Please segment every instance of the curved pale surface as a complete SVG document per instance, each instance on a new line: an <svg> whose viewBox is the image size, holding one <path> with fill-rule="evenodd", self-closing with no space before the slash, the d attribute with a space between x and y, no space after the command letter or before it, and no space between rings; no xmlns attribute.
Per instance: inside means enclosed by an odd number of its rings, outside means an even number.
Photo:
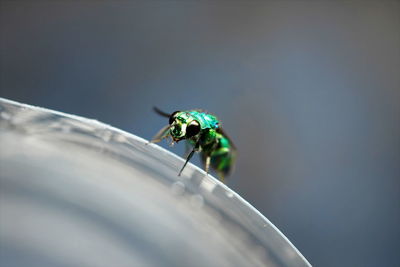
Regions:
<svg viewBox="0 0 400 267"><path fill-rule="evenodd" d="M182 159L154 144L146 145L147 141L135 136L96 121L17 103L0 98L0 262L3 266L309 266L308 262L274 226L256 210L230 189L192 164L188 165L180 178L176 174L183 163Z"/></svg>

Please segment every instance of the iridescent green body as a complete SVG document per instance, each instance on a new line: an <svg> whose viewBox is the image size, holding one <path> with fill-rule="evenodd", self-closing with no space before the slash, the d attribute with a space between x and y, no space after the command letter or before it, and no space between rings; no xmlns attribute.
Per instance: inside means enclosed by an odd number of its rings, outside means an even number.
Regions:
<svg viewBox="0 0 400 267"><path fill-rule="evenodd" d="M208 173L209 167L216 171L221 180L232 171L235 162L236 154L236 148L230 139L223 131L221 127L220 122L216 116L199 110L177 111L171 114L165 113L157 109L154 110L162 116L169 117L169 125L165 126L153 139L152 142L159 142L164 138L171 137L173 142L178 142L182 140L186 140L191 148L191 151L179 175L183 170L187 163L195 152L200 152L205 171Z"/></svg>

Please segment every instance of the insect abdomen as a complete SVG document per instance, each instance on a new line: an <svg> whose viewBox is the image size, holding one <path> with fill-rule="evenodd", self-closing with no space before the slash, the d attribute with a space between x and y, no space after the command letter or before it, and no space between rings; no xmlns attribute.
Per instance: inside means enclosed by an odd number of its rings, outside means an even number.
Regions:
<svg viewBox="0 0 400 267"><path fill-rule="evenodd" d="M218 139L218 144L217 148L213 150L210 154L211 160L211 167L218 172L221 176L225 176L230 174L233 168L236 155L234 150L232 146L227 138L221 135Z"/></svg>

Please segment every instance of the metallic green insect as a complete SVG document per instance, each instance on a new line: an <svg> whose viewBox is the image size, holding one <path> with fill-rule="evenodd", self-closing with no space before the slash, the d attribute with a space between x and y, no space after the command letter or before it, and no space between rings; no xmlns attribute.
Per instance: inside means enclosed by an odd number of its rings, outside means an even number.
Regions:
<svg viewBox="0 0 400 267"><path fill-rule="evenodd" d="M153 109L160 115L169 118L169 124L161 129L152 139L152 143L160 142L163 138L171 137L172 141L171 144L176 143L182 140L186 140L191 150L187 157L183 166L178 175L180 176L186 165L195 152L200 152L203 165L205 170L208 174L210 166L218 175L220 180L224 181L225 176L230 174L233 169L236 157L236 148L230 138L225 134L220 125L220 121L213 115L200 110L176 111L171 114L166 113L156 108Z"/></svg>

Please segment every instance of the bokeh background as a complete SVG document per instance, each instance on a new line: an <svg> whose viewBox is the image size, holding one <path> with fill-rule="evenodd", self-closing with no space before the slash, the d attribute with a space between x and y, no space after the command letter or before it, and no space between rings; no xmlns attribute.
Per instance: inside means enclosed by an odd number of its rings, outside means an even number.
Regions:
<svg viewBox="0 0 400 267"><path fill-rule="evenodd" d="M69 1L1 1L0 18L0 96L14 100L96 119L148 139L168 122L151 111L154 105L168 111L196 108L206 109L219 116L226 131L235 142L239 152L236 171L227 184L258 209L282 231L314 266L397 266L400 258L400 1L378 1ZM181 145L170 149L179 154L184 150Z"/></svg>

